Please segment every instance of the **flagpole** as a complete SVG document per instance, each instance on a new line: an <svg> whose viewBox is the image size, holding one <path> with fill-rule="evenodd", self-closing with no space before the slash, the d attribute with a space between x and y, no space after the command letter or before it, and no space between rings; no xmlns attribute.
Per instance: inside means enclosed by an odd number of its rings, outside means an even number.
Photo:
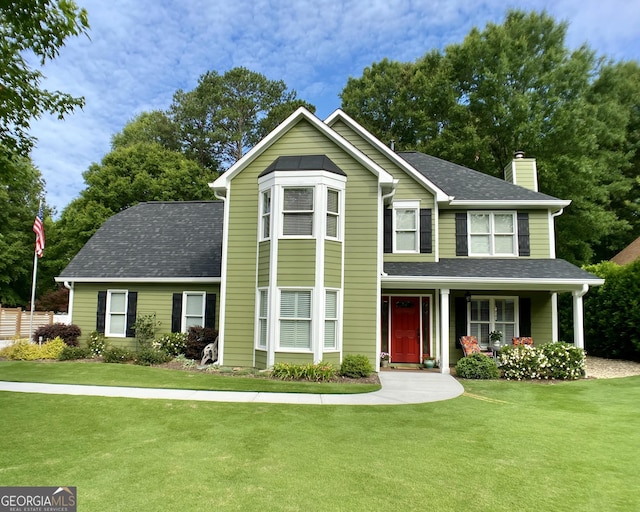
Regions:
<svg viewBox="0 0 640 512"><path fill-rule="evenodd" d="M37 272L38 258L36 250L34 248L34 264L32 282L31 305L30 315L29 336L30 341L33 334L33 321L35 302L36 286Z"/></svg>

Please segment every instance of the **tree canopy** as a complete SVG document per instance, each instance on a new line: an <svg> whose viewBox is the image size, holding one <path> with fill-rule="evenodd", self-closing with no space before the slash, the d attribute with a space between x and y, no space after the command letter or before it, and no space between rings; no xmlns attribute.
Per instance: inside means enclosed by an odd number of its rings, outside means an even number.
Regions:
<svg viewBox="0 0 640 512"><path fill-rule="evenodd" d="M540 191L573 201L557 222L558 255L576 263L586 263L597 257L608 257L631 240L640 228L637 210L638 156L638 95L640 88L635 63L614 65L599 58L585 45L572 52L565 45L567 24L556 21L545 13L509 11L502 25L489 23L482 31L474 27L461 43L448 46L444 52L431 51L412 64L384 60L365 69L362 78L350 78L341 95L344 110L383 140L395 139L397 148L422 151L495 176L499 176L517 149L537 159Z"/></svg>
<svg viewBox="0 0 640 512"><path fill-rule="evenodd" d="M27 61L27 56L34 55L42 65L48 60L55 58L67 39L87 32L89 27L86 9L79 8L72 0L6 0L0 4L0 149L4 152L16 152L26 157L33 144L33 139L28 133L31 120L45 113L56 115L61 118L83 104L84 100L63 92L45 90L39 85L44 75Z"/></svg>

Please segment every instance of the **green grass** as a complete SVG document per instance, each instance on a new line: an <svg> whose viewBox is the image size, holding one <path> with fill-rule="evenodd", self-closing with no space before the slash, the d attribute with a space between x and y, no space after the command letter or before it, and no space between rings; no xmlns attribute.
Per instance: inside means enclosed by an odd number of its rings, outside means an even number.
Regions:
<svg viewBox="0 0 640 512"><path fill-rule="evenodd" d="M156 388L238 391L309 393L337 394L370 392L380 389L380 385L374 384L317 383L311 382L288 382L256 377L233 377L204 372L190 372L133 365L79 362L50 362L0 361L0 380L20 382L34 382Z"/></svg>
<svg viewBox="0 0 640 512"><path fill-rule="evenodd" d="M79 511L233 510L306 511L450 510L455 511L634 511L640 508L638 458L640 451L640 376L621 379L589 380L556 384L496 381L464 381L466 394L451 401L405 406L316 406L190 402L8 393L0 393L0 485L78 486Z"/></svg>

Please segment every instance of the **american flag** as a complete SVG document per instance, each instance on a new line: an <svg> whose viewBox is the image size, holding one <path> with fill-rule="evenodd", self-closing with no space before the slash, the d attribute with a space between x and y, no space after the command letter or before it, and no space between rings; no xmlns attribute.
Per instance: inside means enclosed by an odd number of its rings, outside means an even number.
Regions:
<svg viewBox="0 0 640 512"><path fill-rule="evenodd" d="M39 209L39 211L35 219L33 226L33 231L36 233L35 250L38 257L42 257L45 246L45 238L43 220L43 206L41 202Z"/></svg>

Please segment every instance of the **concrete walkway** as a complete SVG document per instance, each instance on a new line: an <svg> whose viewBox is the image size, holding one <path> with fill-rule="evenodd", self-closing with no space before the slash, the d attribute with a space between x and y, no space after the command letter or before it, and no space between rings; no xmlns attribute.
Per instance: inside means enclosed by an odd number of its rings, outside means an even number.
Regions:
<svg viewBox="0 0 640 512"><path fill-rule="evenodd" d="M147 399L181 400L223 402L238 402L331 405L396 405L424 403L452 399L462 394L464 390L461 384L451 376L438 373L403 371L386 371L379 374L382 389L376 392L356 394L321 394L214 391L98 386L15 382L0 381L0 391L31 393L115 397Z"/></svg>

